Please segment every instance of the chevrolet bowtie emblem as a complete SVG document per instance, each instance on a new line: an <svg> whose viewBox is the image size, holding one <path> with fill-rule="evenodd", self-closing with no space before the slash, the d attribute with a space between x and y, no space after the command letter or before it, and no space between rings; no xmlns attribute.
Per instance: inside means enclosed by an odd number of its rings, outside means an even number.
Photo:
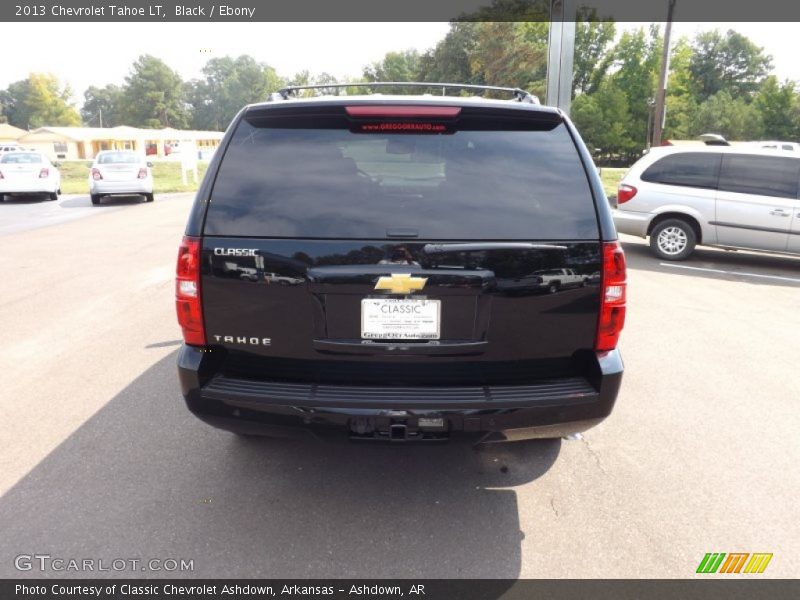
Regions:
<svg viewBox="0 0 800 600"><path fill-rule="evenodd" d="M392 274L389 276L383 276L379 278L374 289L379 290L387 290L394 294L409 294L413 291L417 291L423 289L427 281L427 278L421 277L414 277L409 274Z"/></svg>

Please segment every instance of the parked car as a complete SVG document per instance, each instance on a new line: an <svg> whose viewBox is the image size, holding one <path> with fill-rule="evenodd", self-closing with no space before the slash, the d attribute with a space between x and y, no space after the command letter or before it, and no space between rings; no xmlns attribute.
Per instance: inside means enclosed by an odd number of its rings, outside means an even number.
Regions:
<svg viewBox="0 0 800 600"><path fill-rule="evenodd" d="M175 305L184 340L178 356L178 373L186 405L200 420L242 434L284 435L333 434L358 440L439 441L465 435L484 442L559 436L586 430L611 414L624 370L617 346L625 315L625 262L602 186L590 155L567 116L555 108L540 106L527 92L501 88L512 100L426 95L290 97L298 88L289 88L267 102L246 106L231 124L197 194L178 253ZM577 272L603 272L602 284L548 293L508 294L499 283L545 267L559 268L562 278L578 283ZM263 269L264 279L243 284L236 270Z"/></svg>
<svg viewBox="0 0 800 600"><path fill-rule="evenodd" d="M29 151L21 152L7 152L0 155L0 201L10 196L35 195L46 195L51 200L57 200L60 190L61 175L56 166L42 153Z"/></svg>
<svg viewBox="0 0 800 600"><path fill-rule="evenodd" d="M14 144L4 144L0 145L0 155L8 152L22 152L27 150L18 144L12 143Z"/></svg>
<svg viewBox="0 0 800 600"><path fill-rule="evenodd" d="M757 147L768 149L785 151L800 152L800 144L794 142L780 141L761 141L751 143Z"/></svg>
<svg viewBox="0 0 800 600"><path fill-rule="evenodd" d="M710 146L692 149L673 147L654 148L631 168L620 183L614 219L618 232L649 238L652 251L658 258L666 260L686 260L698 244L721 247L783 253L800 254L800 201L798 197L798 182L800 178L800 155L761 148L738 146Z"/></svg>
<svg viewBox="0 0 800 600"><path fill-rule="evenodd" d="M555 293L560 290L583 286L587 285L589 281L587 276L580 275L574 269L568 268L559 268L557 269L550 269L537 271L533 274L540 279L540 285L545 288L551 293Z"/></svg>
<svg viewBox="0 0 800 600"><path fill-rule="evenodd" d="M154 198L153 190L152 163L147 162L144 157L132 151L123 151L114 150L99 152L91 167L89 178L90 193L92 204L99 205L103 196L118 195L142 195L146 202L153 202Z"/></svg>

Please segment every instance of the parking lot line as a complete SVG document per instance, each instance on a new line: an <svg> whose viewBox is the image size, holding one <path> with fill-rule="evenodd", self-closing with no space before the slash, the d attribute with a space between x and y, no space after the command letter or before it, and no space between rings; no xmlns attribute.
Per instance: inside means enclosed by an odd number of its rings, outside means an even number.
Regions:
<svg viewBox="0 0 800 600"><path fill-rule="evenodd" d="M660 262L660 266L683 269L700 271L717 273L731 275L744 276L768 279L797 282L800 283L800 278L796 278L759 274L743 272L721 270L717 269L696 267Z"/></svg>

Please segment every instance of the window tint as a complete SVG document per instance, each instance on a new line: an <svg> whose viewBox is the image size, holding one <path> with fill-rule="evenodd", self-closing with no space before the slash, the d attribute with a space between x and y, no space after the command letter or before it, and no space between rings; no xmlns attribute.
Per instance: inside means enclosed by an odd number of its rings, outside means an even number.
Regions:
<svg viewBox="0 0 800 600"><path fill-rule="evenodd" d="M137 163L140 161L138 156L133 152L114 152L112 153L105 153L100 155L98 159L99 164L109 164L132 163Z"/></svg>
<svg viewBox="0 0 800 600"><path fill-rule="evenodd" d="M32 153L9 153L0 158L0 162L5 163L28 164L43 163L43 158L40 154Z"/></svg>
<svg viewBox="0 0 800 600"><path fill-rule="evenodd" d="M720 190L777 197L798 198L798 181L800 177L800 160L784 157L745 155L726 155L723 159L719 185Z"/></svg>
<svg viewBox="0 0 800 600"><path fill-rule="evenodd" d="M414 233L421 239L597 239L598 227L589 184L573 140L562 123L517 130L498 130L495 122L483 118L478 128L445 134L387 133L353 133L347 125L313 122L314 128L276 126L270 129L242 120L224 155L211 196L205 227L207 235L382 239L393 231Z"/></svg>
<svg viewBox="0 0 800 600"><path fill-rule="evenodd" d="M721 155L714 153L687 152L669 155L659 160L645 170L641 177L643 181L673 185L706 188L716 188Z"/></svg>

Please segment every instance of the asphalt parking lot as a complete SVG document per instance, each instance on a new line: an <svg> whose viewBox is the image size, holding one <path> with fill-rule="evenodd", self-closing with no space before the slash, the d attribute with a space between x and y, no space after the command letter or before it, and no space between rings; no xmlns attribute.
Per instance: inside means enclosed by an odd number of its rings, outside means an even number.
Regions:
<svg viewBox="0 0 800 600"><path fill-rule="evenodd" d="M151 205L129 200L93 208L86 196L65 197L57 202L17 201L0 204L0 255L6 276L0 300L0 365L5 373L0 388L0 577L50 576L321 577L691 577L706 552L772 552L774 556L763 577L796 577L800 571L797 494L800 485L798 341L800 334L800 259L703 249L682 265L664 264L651 256L643 240L624 238L629 267L628 318L621 345L627 372L614 414L578 440L538 441L474 449L459 445L424 447L241 439L198 422L183 408L174 365L180 334L174 318L172 274L191 194L159 195ZM192 559L193 572L18 572L13 561L19 554L46 554L67 559Z"/></svg>

